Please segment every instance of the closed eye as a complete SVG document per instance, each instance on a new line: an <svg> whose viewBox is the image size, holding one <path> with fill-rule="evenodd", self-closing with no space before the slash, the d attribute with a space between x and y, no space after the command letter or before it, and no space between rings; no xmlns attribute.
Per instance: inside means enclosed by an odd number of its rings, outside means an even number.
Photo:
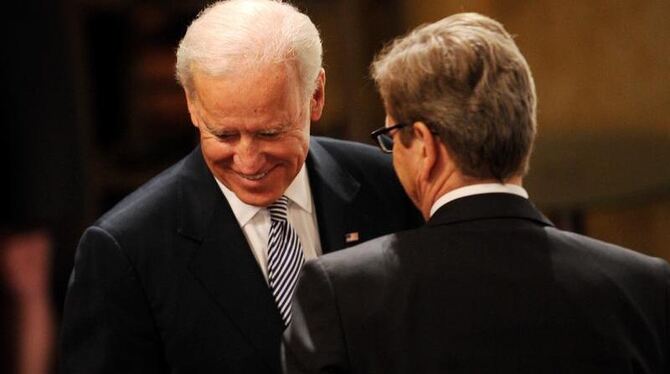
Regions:
<svg viewBox="0 0 670 374"><path fill-rule="evenodd" d="M277 133L260 133L257 135L259 138L266 139L272 139L277 138L279 134Z"/></svg>
<svg viewBox="0 0 670 374"><path fill-rule="evenodd" d="M233 132L222 132L220 133L213 133L214 136L220 141L228 142L236 140L239 136L239 133Z"/></svg>
<svg viewBox="0 0 670 374"><path fill-rule="evenodd" d="M262 139L274 139L278 137L282 132L283 131L277 129L273 129L271 130L266 130L260 131L256 133L256 136Z"/></svg>

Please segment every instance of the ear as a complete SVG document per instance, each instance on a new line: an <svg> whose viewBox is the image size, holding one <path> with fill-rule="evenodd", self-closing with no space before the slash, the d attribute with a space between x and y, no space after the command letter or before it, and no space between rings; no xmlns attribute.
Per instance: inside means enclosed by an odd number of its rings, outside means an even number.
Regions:
<svg viewBox="0 0 670 374"><path fill-rule="evenodd" d="M199 128L200 123L199 122L199 116L196 114L198 113L196 108L197 104L197 97L196 99L194 92L193 94L189 93L186 89L184 89L185 97L192 124L197 128Z"/></svg>
<svg viewBox="0 0 670 374"><path fill-rule="evenodd" d="M312 121L317 121L321 118L322 112L325 102L325 86L326 78L325 71L322 67L316 79L316 87L310 100L310 117Z"/></svg>
<svg viewBox="0 0 670 374"><path fill-rule="evenodd" d="M413 128L414 134L414 138L418 141L421 148L420 153L422 160L418 175L421 180L425 182L429 182L437 166L440 151L438 142L439 141L426 124L422 122L415 122Z"/></svg>

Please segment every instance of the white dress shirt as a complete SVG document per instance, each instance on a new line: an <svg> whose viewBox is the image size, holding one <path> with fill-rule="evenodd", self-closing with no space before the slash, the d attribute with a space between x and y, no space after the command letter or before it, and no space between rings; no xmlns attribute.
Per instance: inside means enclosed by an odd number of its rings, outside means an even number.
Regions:
<svg viewBox="0 0 670 374"><path fill-rule="evenodd" d="M455 189L443 195L435 201L431 209L430 214L431 218L439 208L448 203L459 198L473 195L491 193L507 193L517 195L527 199L528 195L527 191L522 187L518 185L510 184L488 183L490 184L479 184L471 185Z"/></svg>
<svg viewBox="0 0 670 374"><path fill-rule="evenodd" d="M322 253L316 216L306 168L305 164L284 193L289 198L288 215L288 221L295 230L301 242L306 260L315 258ZM246 204L242 201L230 190L215 178L230 206L265 277L267 282L268 276L267 271L268 237L271 224L270 214L266 208Z"/></svg>

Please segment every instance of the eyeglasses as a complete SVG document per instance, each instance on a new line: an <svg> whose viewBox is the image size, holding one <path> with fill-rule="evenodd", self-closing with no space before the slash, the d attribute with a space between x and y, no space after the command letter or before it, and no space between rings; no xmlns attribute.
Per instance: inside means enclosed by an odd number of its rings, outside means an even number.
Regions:
<svg viewBox="0 0 670 374"><path fill-rule="evenodd" d="M380 149L385 153L392 153L393 149L393 138L388 134L391 130L401 129L409 125L407 124L400 123L387 127L382 127L371 132L370 137L375 140Z"/></svg>

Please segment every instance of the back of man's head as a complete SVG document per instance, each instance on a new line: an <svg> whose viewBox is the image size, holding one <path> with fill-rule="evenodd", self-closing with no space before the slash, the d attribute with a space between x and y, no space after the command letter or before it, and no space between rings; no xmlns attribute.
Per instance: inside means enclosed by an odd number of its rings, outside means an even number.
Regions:
<svg viewBox="0 0 670 374"><path fill-rule="evenodd" d="M389 114L400 123L424 122L436 131L458 165L459 170L466 176L479 179L496 179L501 181L526 173L536 129L536 99L533 79L527 63L511 37L497 21L475 13L463 13L450 16L434 23L422 26L387 46L375 59L372 65L372 73Z"/></svg>
<svg viewBox="0 0 670 374"><path fill-rule="evenodd" d="M310 19L292 6L279 0L228 0L214 3L200 13L190 26L180 44L177 52L176 75L178 80L189 94L193 88L192 75L200 73L217 77L258 69L271 64L292 63L296 65L305 97L309 97L315 88L315 82L322 65L322 46L318 31Z"/></svg>

